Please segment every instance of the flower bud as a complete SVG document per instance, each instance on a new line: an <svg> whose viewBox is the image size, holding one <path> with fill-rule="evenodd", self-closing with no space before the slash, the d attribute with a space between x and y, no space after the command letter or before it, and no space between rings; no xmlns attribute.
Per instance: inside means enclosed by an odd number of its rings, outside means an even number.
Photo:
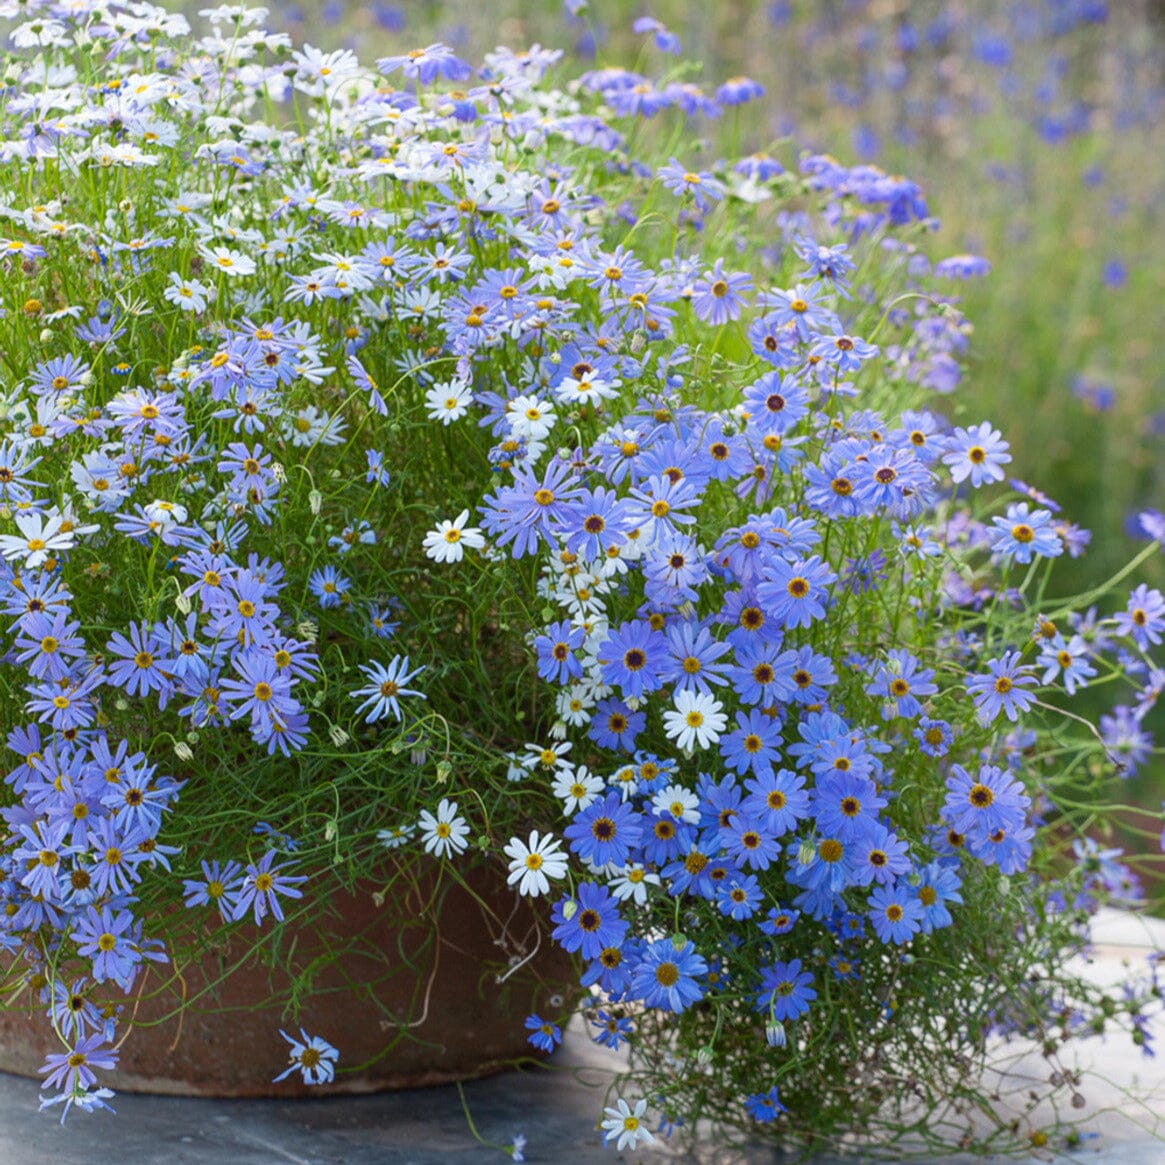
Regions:
<svg viewBox="0 0 1165 1165"><path fill-rule="evenodd" d="M787 1033L784 1024L780 1021L775 1020L766 1025L765 1030L765 1038L768 1045L777 1048L784 1048L787 1044Z"/></svg>
<svg viewBox="0 0 1165 1165"><path fill-rule="evenodd" d="M184 741L177 741L174 745L174 751L178 758L188 763L193 760L194 754L189 744Z"/></svg>
<svg viewBox="0 0 1165 1165"><path fill-rule="evenodd" d="M563 903L562 914L564 921L570 921L578 911L579 904L575 899L570 899Z"/></svg>

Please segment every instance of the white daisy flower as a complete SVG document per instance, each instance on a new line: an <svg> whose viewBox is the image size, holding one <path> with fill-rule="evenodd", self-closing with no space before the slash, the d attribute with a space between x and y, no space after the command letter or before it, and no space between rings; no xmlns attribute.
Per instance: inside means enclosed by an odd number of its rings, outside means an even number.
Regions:
<svg viewBox="0 0 1165 1165"><path fill-rule="evenodd" d="M468 845L469 824L458 814L458 802L444 798L440 802L435 816L427 810L422 812L418 822L425 851L442 858L448 858L454 853L462 853Z"/></svg>
<svg viewBox="0 0 1165 1165"><path fill-rule="evenodd" d="M694 792L680 785L669 785L654 795L652 802L654 812L658 816L669 815L678 821L696 824L700 823L699 798Z"/></svg>
<svg viewBox="0 0 1165 1165"><path fill-rule="evenodd" d="M646 1098L639 1100L633 1110L623 1098L617 1098L616 1106L603 1109L608 1118L602 1121L605 1142L616 1141L616 1149L636 1148L642 1144L654 1143L655 1138L642 1122L647 1106Z"/></svg>
<svg viewBox="0 0 1165 1165"><path fill-rule="evenodd" d="M556 713L559 719L571 727L578 728L587 725L590 721L594 702L588 698L586 691L582 685L576 684L560 690L556 696Z"/></svg>
<svg viewBox="0 0 1165 1165"><path fill-rule="evenodd" d="M618 378L608 381L592 373L587 373L579 377L568 376L561 381L554 391L557 398L564 403L586 405L601 400L613 399L619 396L619 389L622 383Z"/></svg>
<svg viewBox="0 0 1165 1165"><path fill-rule="evenodd" d="M564 801L564 813L571 815L584 809L595 801L604 788L604 781L581 764L573 773L565 772L559 773L552 786L552 793Z"/></svg>
<svg viewBox="0 0 1165 1165"><path fill-rule="evenodd" d="M618 871L608 883L615 898L620 901L632 900L635 904L642 905L647 902L648 887L652 885L659 886L661 882L659 875L647 872L644 866L633 864Z"/></svg>
<svg viewBox="0 0 1165 1165"><path fill-rule="evenodd" d="M203 248L201 254L209 264L231 276L246 276L254 273L256 269L254 261L247 256L224 247Z"/></svg>
<svg viewBox="0 0 1165 1165"><path fill-rule="evenodd" d="M185 522L188 516L187 508L178 503L160 499L146 504L143 509L143 513L149 520L155 532L161 533Z"/></svg>
<svg viewBox="0 0 1165 1165"><path fill-rule="evenodd" d="M158 212L161 217L169 219L185 219L196 224L204 223L204 219L198 212L211 206L214 200L209 193L190 191L182 191L160 206Z"/></svg>
<svg viewBox="0 0 1165 1165"><path fill-rule="evenodd" d="M436 529L427 533L424 538L424 548L427 556L441 563L459 562L463 558L464 548L481 549L486 545L480 528L464 526L469 516L469 510L463 510L454 521L442 520Z"/></svg>
<svg viewBox="0 0 1165 1165"><path fill-rule="evenodd" d="M416 826L406 825L399 825L377 831L377 838L386 849L399 848L411 840L415 833Z"/></svg>
<svg viewBox="0 0 1165 1165"><path fill-rule="evenodd" d="M707 694L684 691L678 693L674 701L674 708L665 712L663 718L666 733L669 739L674 739L681 750L691 750L697 747L704 748L718 741L727 724L727 719L721 703Z"/></svg>
<svg viewBox="0 0 1165 1165"><path fill-rule="evenodd" d="M552 596L555 601L565 609L576 623L596 617L604 612L603 596L612 589L608 580L599 575L582 572L576 575L562 578L555 587Z"/></svg>
<svg viewBox="0 0 1165 1165"><path fill-rule="evenodd" d="M447 426L466 415L472 400L472 393L468 384L458 381L437 383L425 393L425 399L429 419L438 420Z"/></svg>
<svg viewBox="0 0 1165 1165"><path fill-rule="evenodd" d="M615 772L609 780L610 787L620 792L622 801L626 802L638 792L639 767L633 763L628 763Z"/></svg>
<svg viewBox="0 0 1165 1165"><path fill-rule="evenodd" d="M171 271L168 276L169 282L163 293L164 299L185 311L200 312L205 310L209 301L214 298L214 288L193 279L185 279L177 272Z"/></svg>
<svg viewBox="0 0 1165 1165"><path fill-rule="evenodd" d="M303 49L294 51L291 58L296 66L294 81L296 89L312 96L319 96L350 79L359 69L358 59L351 51L342 49L325 54L310 45L305 45Z"/></svg>
<svg viewBox="0 0 1165 1165"><path fill-rule="evenodd" d="M527 779L530 774L530 770L524 763L521 757L516 753L506 753L507 768L506 775L507 782L519 783Z"/></svg>
<svg viewBox="0 0 1165 1165"><path fill-rule="evenodd" d="M543 774L571 773L575 767L566 757L573 747L571 741L562 741L551 746L543 746L537 743L527 743L525 747L528 751L523 759L531 773L540 768Z"/></svg>
<svg viewBox="0 0 1165 1165"><path fill-rule="evenodd" d="M542 836L535 830L530 833L527 843L514 836L503 850L510 859L507 883L511 885L518 883L519 894L536 897L550 892L549 879L560 879L565 876L567 869L567 856L559 851L562 843L549 834Z"/></svg>
<svg viewBox="0 0 1165 1165"><path fill-rule="evenodd" d="M0 554L10 561L20 560L24 568L31 569L41 566L47 559L74 546L76 529L66 529L65 519L59 514L48 516L33 512L16 513L14 519L21 534L0 536Z"/></svg>
<svg viewBox="0 0 1165 1165"><path fill-rule="evenodd" d="M307 405L297 410L294 415L283 417L283 435L295 446L309 448L314 445L335 445L343 442L346 422L342 416L329 414L326 410L321 413L314 405Z"/></svg>
<svg viewBox="0 0 1165 1165"><path fill-rule="evenodd" d="M533 441L542 441L548 436L556 420L556 414L552 405L533 395L520 395L511 401L506 416L513 436Z"/></svg>

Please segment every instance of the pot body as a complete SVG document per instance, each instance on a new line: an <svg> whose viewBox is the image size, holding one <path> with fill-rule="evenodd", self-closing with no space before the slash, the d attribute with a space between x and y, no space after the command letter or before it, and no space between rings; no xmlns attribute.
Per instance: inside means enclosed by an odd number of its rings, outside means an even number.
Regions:
<svg viewBox="0 0 1165 1165"><path fill-rule="evenodd" d="M122 1008L116 1038L121 1042L118 1069L101 1082L121 1091L226 1097L312 1095L367 1092L432 1085L488 1074L536 1054L527 1042L524 1018L568 988L571 961L540 930L530 903L516 897L496 871L478 869L466 878L467 886L394 881L381 900L376 885L332 893L325 905L275 928L244 923L223 930L185 963L151 964L129 997L113 995ZM48 1052L62 1050L42 1006L0 1010L0 1070L34 1077ZM301 1027L333 1044L341 1053L334 1084L304 1085L297 1071L279 1084L272 1079L289 1065L289 1046L279 1029L297 1038Z"/></svg>

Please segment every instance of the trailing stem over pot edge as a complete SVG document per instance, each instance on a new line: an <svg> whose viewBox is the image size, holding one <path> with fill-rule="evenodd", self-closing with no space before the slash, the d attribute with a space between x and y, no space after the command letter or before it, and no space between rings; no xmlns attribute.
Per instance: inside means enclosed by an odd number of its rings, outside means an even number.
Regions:
<svg viewBox="0 0 1165 1165"><path fill-rule="evenodd" d="M1063 1041L1117 1022L1142 1043L1156 972L1113 999L1067 972L1097 903L1136 896L1131 871L1084 834L1152 746L1142 723L1162 684L1150 657L1165 627L1165 599L1123 573L1075 603L1045 598L1051 560L1089 540L1037 491L1007 476L1004 434L952 396L969 333L951 290L986 269L973 255L932 266L920 248L933 221L912 182L789 148L706 164L674 158L693 123L760 94L754 83L729 82L717 94L611 67L557 80L558 52L496 50L476 71L441 44L362 66L351 53L292 49L251 10L215 9L200 40L171 12L114 4L35 14L14 30L6 104L6 383L0 465L7 637L0 694L9 750L4 930L14 999L36 999L64 1044L45 1066L47 1105L102 1107L134 991L189 959L211 934L324 916L334 885L363 892L386 854L454 879L484 859L525 896L550 902L542 924L579 962L587 1022L598 1043L631 1046L631 1069L602 1126L619 1148L649 1141L648 1106L666 1129L704 1119L782 1141L894 1140L922 1103L936 1139L991 1151L1042 1132L969 1085L995 1037L1035 1037L1053 1063ZM312 981L286 945L289 1066L312 1084L332 1079L338 1052L311 1025ZM1063 703L1090 683L1126 692L1096 730ZM530 1043L552 1051L567 1015L529 1016ZM1076 1087L1057 1069L1050 1091Z"/></svg>

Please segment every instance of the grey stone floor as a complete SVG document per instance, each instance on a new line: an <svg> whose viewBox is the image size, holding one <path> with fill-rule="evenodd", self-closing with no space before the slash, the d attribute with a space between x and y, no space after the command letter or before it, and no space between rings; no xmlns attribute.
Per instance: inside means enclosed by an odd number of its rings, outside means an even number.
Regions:
<svg viewBox="0 0 1165 1165"><path fill-rule="evenodd" d="M113 1100L118 1115L74 1113L62 1129L52 1111L38 1114L36 1082L0 1074L0 1165L432 1165L507 1161L504 1151L517 1133L526 1136L526 1161L570 1165L690 1162L694 1165L775 1165L793 1160L761 1146L742 1152L707 1143L693 1156L671 1147L622 1153L604 1147L596 1125L609 1077L604 1054L571 1036L546 1070L506 1074L464 1085L464 1095L472 1121L489 1146L473 1138L455 1086L376 1096L295 1101L221 1101L121 1094ZM1038 1158L1054 1165L1165 1165L1165 1057L1145 1059L1124 1040L1082 1045L1079 1065L1094 1070L1087 1088L1086 1129L1100 1134L1072 1153ZM1165 950L1165 925L1109 911L1100 921L1096 940L1103 945L1092 971L1100 978L1119 978L1122 960L1139 961L1152 949ZM812 1165L837 1165L838 1158L815 1157ZM940 1165L964 1165L968 1158L948 1157ZM1156 1036L1165 1039L1165 1022L1157 1020ZM1032 1071L1046 1071L1036 1060Z"/></svg>
<svg viewBox="0 0 1165 1165"><path fill-rule="evenodd" d="M0 1073L0 1164L5 1165L214 1165L432 1165L508 1161L504 1151L517 1133L526 1135L525 1160L573 1165L649 1160L698 1161L702 1165L768 1165L778 1159L767 1148L732 1154L712 1146L695 1158L671 1153L618 1153L603 1147L596 1125L608 1077L577 1063L577 1075L563 1069L505 1074L463 1085L466 1105L479 1134L496 1148L473 1138L456 1087L442 1087L364 1097L341 1097L291 1101L219 1101L121 1094L113 1100L117 1115L72 1113L64 1129L50 1113L36 1113L36 1083Z"/></svg>

